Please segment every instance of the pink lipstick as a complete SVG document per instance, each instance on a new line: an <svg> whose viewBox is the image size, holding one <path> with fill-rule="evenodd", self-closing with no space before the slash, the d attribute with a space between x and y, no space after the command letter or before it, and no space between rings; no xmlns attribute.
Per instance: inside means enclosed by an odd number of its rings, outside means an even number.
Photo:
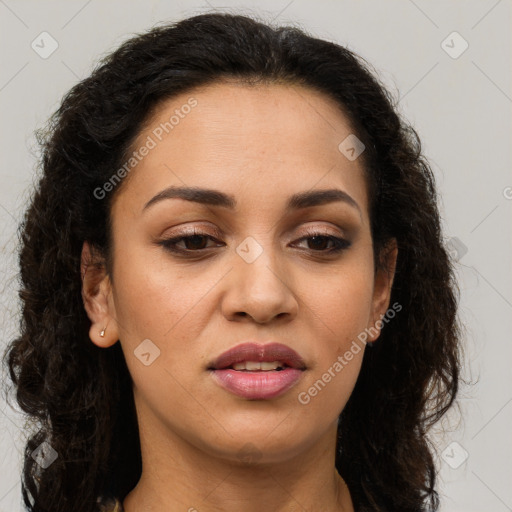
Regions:
<svg viewBox="0 0 512 512"><path fill-rule="evenodd" d="M262 345L254 343L243 343L223 353L214 361L208 367L215 382L228 391L238 396L251 400L268 400L280 396L286 392L299 381L306 366L299 354L285 345L277 343Z"/></svg>

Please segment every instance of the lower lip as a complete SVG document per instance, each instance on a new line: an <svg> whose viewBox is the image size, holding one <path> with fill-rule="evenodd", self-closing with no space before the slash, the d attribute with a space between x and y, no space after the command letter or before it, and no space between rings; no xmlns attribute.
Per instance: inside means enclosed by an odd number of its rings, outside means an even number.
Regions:
<svg viewBox="0 0 512 512"><path fill-rule="evenodd" d="M268 371L239 371L231 369L215 370L211 372L215 380L220 386L238 396L252 400L268 400L282 395L298 382L302 375L303 371L293 368L287 368L279 371L272 370Z"/></svg>

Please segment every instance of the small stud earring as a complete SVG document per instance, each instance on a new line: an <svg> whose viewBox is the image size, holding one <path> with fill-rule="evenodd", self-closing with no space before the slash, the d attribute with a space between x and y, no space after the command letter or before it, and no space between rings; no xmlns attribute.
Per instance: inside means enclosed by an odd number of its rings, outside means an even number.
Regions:
<svg viewBox="0 0 512 512"><path fill-rule="evenodd" d="M100 332L100 336L103 337L104 337L105 333L105 328L101 331Z"/></svg>

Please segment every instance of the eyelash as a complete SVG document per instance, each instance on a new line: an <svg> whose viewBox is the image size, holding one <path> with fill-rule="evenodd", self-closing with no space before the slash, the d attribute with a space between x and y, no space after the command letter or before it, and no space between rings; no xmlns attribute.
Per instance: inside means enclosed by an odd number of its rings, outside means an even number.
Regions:
<svg viewBox="0 0 512 512"><path fill-rule="evenodd" d="M209 234L194 229L193 232L170 238L160 241L159 245L163 246L169 252L185 255L191 255L194 253L199 253L208 250L212 248L195 249L181 249L176 247L177 243L188 240L195 237L204 237L216 240L214 237ZM351 242L345 239L317 231L311 230L306 233L307 234L296 241L301 242L316 237L325 238L334 243L334 247L328 250L322 250L306 249L313 253L325 255L332 255L340 253L351 246Z"/></svg>

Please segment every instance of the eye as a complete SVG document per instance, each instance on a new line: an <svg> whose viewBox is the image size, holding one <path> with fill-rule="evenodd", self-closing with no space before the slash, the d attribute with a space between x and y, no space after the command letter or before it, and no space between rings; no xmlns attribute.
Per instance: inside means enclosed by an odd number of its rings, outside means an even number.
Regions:
<svg viewBox="0 0 512 512"><path fill-rule="evenodd" d="M188 253L204 251L210 247L205 247L205 243L210 239L216 241L216 239L209 234L194 230L191 234L183 234L179 236L163 240L159 244L163 246L167 250L178 253ZM185 247L179 247L178 244L184 242Z"/></svg>
<svg viewBox="0 0 512 512"><path fill-rule="evenodd" d="M338 253L350 247L351 242L345 239L321 232L317 232L311 231L305 236L299 239L298 242L307 241L309 246L311 246L305 249L315 253L333 254ZM326 247L329 243L333 243L330 248Z"/></svg>
<svg viewBox="0 0 512 512"><path fill-rule="evenodd" d="M223 245L223 243L218 241L214 236L204 232L194 230L189 234L184 233L179 236L166 239L159 242L159 244L169 251L175 253L180 253L186 255L198 254L214 247ZM309 241L306 250L312 253L328 255L335 254L347 249L351 246L351 242L345 239L326 233L311 231L295 242ZM219 243L213 246L207 246L208 239ZM177 245L183 243L185 247ZM328 244L332 244L331 248Z"/></svg>

